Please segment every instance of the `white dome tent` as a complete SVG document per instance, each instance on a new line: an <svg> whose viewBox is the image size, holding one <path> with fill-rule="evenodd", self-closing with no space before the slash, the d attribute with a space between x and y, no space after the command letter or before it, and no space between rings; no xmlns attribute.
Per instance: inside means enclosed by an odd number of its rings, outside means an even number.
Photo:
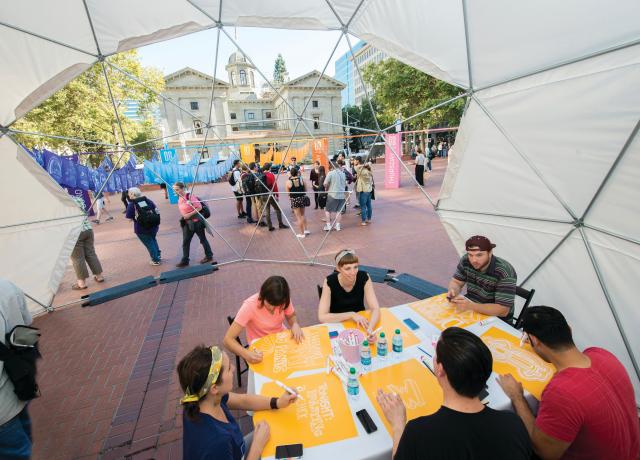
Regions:
<svg viewBox="0 0 640 460"><path fill-rule="evenodd" d="M640 395L640 335L640 309L636 308L634 285L640 278L640 141L640 96L635 89L640 80L640 2L621 0L612 5L598 0L554 2L548 0L516 5L508 1L382 0L254 0L70 1L51 2L28 0L5 5L0 15L0 189L5 197L14 198L22 188L29 191L29 207L6 201L0 231L1 276L12 280L38 303L48 306L56 291L82 221L70 199L14 144L12 123L93 64L112 54L216 26L219 36L233 26L341 31L348 41L350 33L404 62L461 88L467 106L439 201L434 204L455 246L460 249L468 235L484 233L498 244L498 252L516 267L523 287L536 288L535 302L558 306L567 316L580 346L595 345L609 349L624 363ZM296 116L298 126L305 112Z"/></svg>

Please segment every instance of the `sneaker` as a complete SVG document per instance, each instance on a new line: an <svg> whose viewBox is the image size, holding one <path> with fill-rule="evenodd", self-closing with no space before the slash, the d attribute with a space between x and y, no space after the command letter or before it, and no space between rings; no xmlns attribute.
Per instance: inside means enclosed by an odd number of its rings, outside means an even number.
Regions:
<svg viewBox="0 0 640 460"><path fill-rule="evenodd" d="M99 225L100 223L100 221L96 219L94 220L92 220L92 222Z"/></svg>
<svg viewBox="0 0 640 460"><path fill-rule="evenodd" d="M281 229L285 229L289 228L288 226L283 224L279 224L279 228Z"/></svg>
<svg viewBox="0 0 640 460"><path fill-rule="evenodd" d="M335 229L336 231L340 231L341 229L341 225L340 223L336 223L335 225Z"/></svg>
<svg viewBox="0 0 640 460"><path fill-rule="evenodd" d="M268 225L264 222L260 222L259 225L261 227L265 227Z"/></svg>
<svg viewBox="0 0 640 460"><path fill-rule="evenodd" d="M151 260L150 263L150 265L155 266L161 265L161 261L158 260L158 261Z"/></svg>
<svg viewBox="0 0 640 460"><path fill-rule="evenodd" d="M109 216L106 220L107 221L113 220L115 218L113 216Z"/></svg>
<svg viewBox="0 0 640 460"><path fill-rule="evenodd" d="M177 268L183 268L189 266L189 261L182 261L177 264L176 265Z"/></svg>
<svg viewBox="0 0 640 460"><path fill-rule="evenodd" d="M327 224L324 225L323 230L326 231L330 231L331 229L331 225L327 223Z"/></svg>
<svg viewBox="0 0 640 460"><path fill-rule="evenodd" d="M305 236L304 234L303 234L296 234L296 237L301 239L306 237Z"/></svg>
<svg viewBox="0 0 640 460"><path fill-rule="evenodd" d="M362 221L360 225L363 226L367 226L367 222Z"/></svg>
<svg viewBox="0 0 640 460"><path fill-rule="evenodd" d="M270 231L274 231L275 229L276 228L272 226L267 229Z"/></svg>
<svg viewBox="0 0 640 460"><path fill-rule="evenodd" d="M355 210L356 209L360 208L360 205L356 204L357 205L354 205Z"/></svg>
<svg viewBox="0 0 640 460"><path fill-rule="evenodd" d="M256 221L252 219L247 219L247 223L249 224L253 224L257 222Z"/></svg>
<svg viewBox="0 0 640 460"><path fill-rule="evenodd" d="M204 264L213 262L213 257L204 257L201 261L200 259L200 264Z"/></svg>
<svg viewBox="0 0 640 460"><path fill-rule="evenodd" d="M304 230L304 233L305 235L309 235L311 232L308 230Z"/></svg>

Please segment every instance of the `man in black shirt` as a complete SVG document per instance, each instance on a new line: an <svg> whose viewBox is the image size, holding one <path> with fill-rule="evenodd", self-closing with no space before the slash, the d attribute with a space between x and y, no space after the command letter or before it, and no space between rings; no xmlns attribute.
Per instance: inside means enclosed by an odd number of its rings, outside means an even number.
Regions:
<svg viewBox="0 0 640 460"><path fill-rule="evenodd" d="M478 396L484 388L492 370L492 357L490 351L480 338L462 328L452 327L443 331L437 344L434 359L434 373L444 393L443 405L436 413L406 422L406 411L400 396L379 390L377 400L392 428L394 460L417 459L478 459L510 460L529 459L532 451L529 436L524 425L516 414L509 412L497 411L483 405Z"/></svg>

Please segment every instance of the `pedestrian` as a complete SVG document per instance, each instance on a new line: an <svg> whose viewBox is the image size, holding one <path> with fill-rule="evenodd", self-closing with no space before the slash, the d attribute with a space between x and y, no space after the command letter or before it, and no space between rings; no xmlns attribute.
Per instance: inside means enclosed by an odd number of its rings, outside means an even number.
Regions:
<svg viewBox="0 0 640 460"><path fill-rule="evenodd" d="M121 201L122 201L124 205L124 210L121 212L124 214L127 212L128 204L129 203L128 198L128 192L127 190L123 190L121 193Z"/></svg>
<svg viewBox="0 0 640 460"><path fill-rule="evenodd" d="M95 199L96 219L93 220L93 223L100 224L101 218L103 213L109 215L104 221L109 221L114 219L113 217L106 208L105 201L105 197L104 192L101 190L95 194Z"/></svg>
<svg viewBox="0 0 640 460"><path fill-rule="evenodd" d="M337 162L339 167L343 173L346 179L345 190L347 193L349 190L349 185L354 182L354 178L351 167L347 165L347 161L345 161L344 154L340 154ZM348 192L345 196L346 202L345 206L342 209L341 213L345 214L347 209L350 202L350 195Z"/></svg>
<svg viewBox="0 0 640 460"><path fill-rule="evenodd" d="M238 214L237 218L241 219L247 217L247 215L244 211L243 206L243 195L241 191L241 180L240 159L234 160L232 169L229 174L229 183L236 198L236 210Z"/></svg>
<svg viewBox="0 0 640 460"><path fill-rule="evenodd" d="M0 361L0 459L31 459L32 443L32 429L27 402L18 398L16 387L9 374L5 362ZM16 327L28 326L33 322L27 307L24 293L10 281L0 278L0 340L8 349L7 353L11 353L11 345L6 337L10 335ZM17 362L22 362L22 358L13 360L14 374ZM19 366L21 371L26 367Z"/></svg>
<svg viewBox="0 0 640 460"><path fill-rule="evenodd" d="M340 219L341 221L341 211L345 205L345 199L346 179L344 174L340 168L331 161L328 166L330 170L323 183L328 194L325 212L326 223L322 230L330 231L332 227L332 214L335 214L335 230L340 232L341 228Z"/></svg>
<svg viewBox="0 0 640 460"><path fill-rule="evenodd" d="M249 172L243 185L246 194L248 192L251 196L252 206L257 217L258 225L265 228L267 225L265 221L264 214L269 191L266 185L266 177L256 162L251 162L249 165Z"/></svg>
<svg viewBox="0 0 640 460"><path fill-rule="evenodd" d="M415 176L416 180L420 186L424 186L424 174L426 159L420 147L417 151L418 153L415 162Z"/></svg>
<svg viewBox="0 0 640 460"><path fill-rule="evenodd" d="M271 171L272 163L268 162L262 167L266 181L266 186L273 192L267 197L265 214L269 232L275 230L272 224L271 217L271 207L274 208L280 229L287 228L289 227L283 223L281 210L277 201L279 201L279 191L275 175Z"/></svg>
<svg viewBox="0 0 640 460"><path fill-rule="evenodd" d="M300 174L300 170L296 167L291 169L290 173L290 177L286 185L286 189L290 194L291 207L297 222L300 232L295 235L299 238L305 238L310 232L306 227L305 208L310 206L310 200L306 193L306 186Z"/></svg>
<svg viewBox="0 0 640 460"><path fill-rule="evenodd" d="M245 198L245 206L246 210L245 214L247 219L247 223L251 224L256 222L257 219L254 219L254 215L252 207L252 198L249 191L247 189L246 185L248 181L248 178L251 174L247 165L243 164L241 170L240 180L239 191Z"/></svg>
<svg viewBox="0 0 640 460"><path fill-rule="evenodd" d="M361 226L365 226L371 223L372 213L372 199L371 199L373 188L373 175L369 164L356 166L357 179L355 188L359 195L359 198L361 210Z"/></svg>
<svg viewBox="0 0 640 460"><path fill-rule="evenodd" d="M319 189L318 178L320 163L319 161L315 161L314 166L310 173L310 177L309 177L312 188L314 192L314 197L315 209L319 209L319 201L318 203L319 196L318 191Z"/></svg>
<svg viewBox="0 0 640 460"><path fill-rule="evenodd" d="M181 216L180 223L183 235L183 241L182 245L183 253L181 261L175 266L179 268L189 266L190 244L194 234L197 235L203 247L206 256L199 262L202 264L209 263L218 264L213 259L213 253L210 245L206 237L205 231L206 225L202 214L203 206L198 197L190 195L185 189L185 184L181 182L176 182L173 186L174 192L179 196L178 205Z"/></svg>
<svg viewBox="0 0 640 460"><path fill-rule="evenodd" d="M427 168L430 173L432 170L432 160L435 158L436 154L436 146L434 145L432 145L429 152L428 157Z"/></svg>
<svg viewBox="0 0 640 460"><path fill-rule="evenodd" d="M326 171L324 166L320 165L318 172L318 180L317 178L318 189L317 193L318 197L318 205L321 210L325 210L327 199L327 194L325 191L324 183L326 176Z"/></svg>
<svg viewBox="0 0 640 460"><path fill-rule="evenodd" d="M87 264L94 276L94 280L98 283L104 282L104 278L102 275L103 270L101 264L95 251L94 242L94 233L87 217L83 220L80 234L71 255L72 264L76 275L76 281L72 286L72 290L83 290L87 288L86 280L89 276ZM72 197L80 209L84 212L85 208L84 200L77 195Z"/></svg>
<svg viewBox="0 0 640 460"><path fill-rule="evenodd" d="M147 249L151 258L150 264L156 266L161 264L161 252L156 237L159 228L160 220L160 215L154 202L142 194L139 188L133 187L128 189L129 202L127 208L125 218L133 220L134 226L134 232L139 239Z"/></svg>

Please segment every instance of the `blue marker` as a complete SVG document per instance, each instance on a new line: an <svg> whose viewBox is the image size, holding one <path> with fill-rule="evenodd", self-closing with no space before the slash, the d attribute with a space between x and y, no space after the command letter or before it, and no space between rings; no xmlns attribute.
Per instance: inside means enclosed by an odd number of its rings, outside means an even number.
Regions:
<svg viewBox="0 0 640 460"><path fill-rule="evenodd" d="M425 354L431 358L432 358L432 355L420 347L417 347L421 352Z"/></svg>

